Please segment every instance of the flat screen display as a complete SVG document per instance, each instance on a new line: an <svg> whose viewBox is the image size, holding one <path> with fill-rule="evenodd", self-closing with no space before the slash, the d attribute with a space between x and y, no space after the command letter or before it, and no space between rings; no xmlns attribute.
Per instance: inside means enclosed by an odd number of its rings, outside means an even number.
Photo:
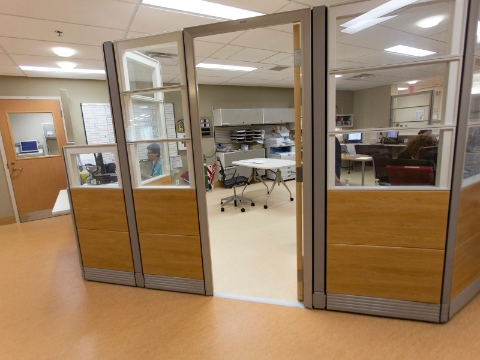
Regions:
<svg viewBox="0 0 480 360"><path fill-rule="evenodd" d="M398 133L400 132L396 131L389 131L388 133L387 131L386 137L389 138L398 138Z"/></svg>
<svg viewBox="0 0 480 360"><path fill-rule="evenodd" d="M30 141L21 141L20 144L20 150L22 153L27 152L38 152L38 144L36 140L32 140Z"/></svg>
<svg viewBox="0 0 480 360"><path fill-rule="evenodd" d="M347 140L350 141L361 141L362 139L362 134L360 133L349 133L347 136Z"/></svg>

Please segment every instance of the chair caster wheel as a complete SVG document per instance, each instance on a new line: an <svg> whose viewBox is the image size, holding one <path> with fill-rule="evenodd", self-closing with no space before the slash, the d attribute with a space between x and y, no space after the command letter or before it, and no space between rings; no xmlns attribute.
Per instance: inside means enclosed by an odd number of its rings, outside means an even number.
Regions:
<svg viewBox="0 0 480 360"><path fill-rule="evenodd" d="M222 205L223 205L223 202L219 203Z"/></svg>
<svg viewBox="0 0 480 360"><path fill-rule="evenodd" d="M254 204L252 201L251 206L255 206L255 202Z"/></svg>
<svg viewBox="0 0 480 360"><path fill-rule="evenodd" d="M224 208L221 208L221 212L224 212Z"/></svg>
<svg viewBox="0 0 480 360"><path fill-rule="evenodd" d="M290 201L293 201L294 199L295 198L290 198Z"/></svg>
<svg viewBox="0 0 480 360"><path fill-rule="evenodd" d="M267 209L269 207L266 205L264 205L264 209Z"/></svg>
<svg viewBox="0 0 480 360"><path fill-rule="evenodd" d="M245 212L245 209L243 208L241 208L241 212Z"/></svg>

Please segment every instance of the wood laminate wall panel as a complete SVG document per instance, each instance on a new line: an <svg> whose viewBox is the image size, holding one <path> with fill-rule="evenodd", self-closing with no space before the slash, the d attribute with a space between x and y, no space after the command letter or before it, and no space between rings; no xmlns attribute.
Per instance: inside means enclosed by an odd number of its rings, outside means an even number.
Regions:
<svg viewBox="0 0 480 360"><path fill-rule="evenodd" d="M73 188L70 190L71 194L77 228L82 229L113 231L128 232L128 228L126 214L124 197L122 189L94 189L90 188L86 189Z"/></svg>
<svg viewBox="0 0 480 360"><path fill-rule="evenodd" d="M138 233L180 235L199 236L198 212L197 207L196 194L194 189L134 189L134 196Z"/></svg>
<svg viewBox="0 0 480 360"><path fill-rule="evenodd" d="M457 223L456 247L460 246L471 238L480 235L480 229L479 217L480 211L480 182L461 189L459 208L459 213Z"/></svg>
<svg viewBox="0 0 480 360"><path fill-rule="evenodd" d="M449 204L449 191L336 191L327 192L327 244L358 244L417 248L440 249L445 248Z"/></svg>
<svg viewBox="0 0 480 360"><path fill-rule="evenodd" d="M453 273L451 297L452 300L458 295L480 276L480 234L477 233L474 237L472 237L467 241L462 243L461 246L456 247L455 252Z"/></svg>
<svg viewBox="0 0 480 360"><path fill-rule="evenodd" d="M185 236L163 235L143 234L139 234L143 266L144 273L157 275L197 279L203 279L203 272L200 241L199 236Z"/></svg>
<svg viewBox="0 0 480 360"><path fill-rule="evenodd" d="M327 293L347 294L372 297L422 302L439 304L441 296L444 256L444 251L440 250L353 245L340 245L332 244L327 246Z"/></svg>
<svg viewBox="0 0 480 360"><path fill-rule="evenodd" d="M78 229L78 234L81 251L83 266L87 267L134 272L129 233L125 232L105 231Z"/></svg>

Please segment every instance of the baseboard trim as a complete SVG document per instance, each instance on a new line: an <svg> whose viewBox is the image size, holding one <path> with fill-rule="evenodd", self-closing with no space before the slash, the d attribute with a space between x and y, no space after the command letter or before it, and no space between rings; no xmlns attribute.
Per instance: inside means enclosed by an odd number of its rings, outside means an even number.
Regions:
<svg viewBox="0 0 480 360"><path fill-rule="evenodd" d="M425 303L408 301L368 297L352 295L336 294L327 293L327 310L332 310L364 314L413 320L417 320L440 323L440 304Z"/></svg>
<svg viewBox="0 0 480 360"><path fill-rule="evenodd" d="M49 209L45 210L42 210L23 214L19 214L19 218L21 223L38 220L53 217L52 212L53 209Z"/></svg>
<svg viewBox="0 0 480 360"><path fill-rule="evenodd" d="M0 218L0 226L4 225L15 224L16 222L15 216L12 216L8 217Z"/></svg>
<svg viewBox="0 0 480 360"><path fill-rule="evenodd" d="M459 311L469 302L480 292L480 277L479 277L451 301L450 306L449 314L449 318L451 318Z"/></svg>
<svg viewBox="0 0 480 360"><path fill-rule="evenodd" d="M132 286L136 286L135 277L134 272L127 272L123 271L111 270L96 268L83 267L84 274L85 279L88 280L109 283L124 285Z"/></svg>
<svg viewBox="0 0 480 360"><path fill-rule="evenodd" d="M205 287L204 280L200 280L184 278L164 276L158 275L144 274L145 284L145 288L164 290L197 294L205 295Z"/></svg>
<svg viewBox="0 0 480 360"><path fill-rule="evenodd" d="M326 294L322 292L315 292L313 295L313 308L316 309L325 309L326 307Z"/></svg>

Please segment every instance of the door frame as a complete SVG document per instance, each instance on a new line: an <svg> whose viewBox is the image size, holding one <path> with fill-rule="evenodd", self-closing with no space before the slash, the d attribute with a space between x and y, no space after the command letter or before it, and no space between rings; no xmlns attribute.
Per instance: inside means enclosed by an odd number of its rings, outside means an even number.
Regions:
<svg viewBox="0 0 480 360"><path fill-rule="evenodd" d="M312 152L313 140L311 136L306 134L312 134L312 97L311 28L312 24L310 8L302 10L273 14L250 18L184 28L184 40L190 115L192 132L192 139L195 169L201 169L203 165L201 142L200 115L199 108L194 45L194 38L221 34L287 24L301 23L302 73L303 82L302 91L302 121L303 141L303 239L304 258L303 262L304 306L312 309L313 281L313 228L313 203L312 199L313 189L313 160ZM200 233L204 273L206 295L213 295L213 279L210 247L209 228L207 212L206 195L201 186L196 186L199 213ZM197 185L203 183L203 172L195 171Z"/></svg>
<svg viewBox="0 0 480 360"><path fill-rule="evenodd" d="M61 115L63 126L64 133L68 144L68 139L65 122L62 102L61 97L57 97L37 96L0 96L0 100L58 100L60 104ZM11 179L11 175L9 171L5 171L7 183L9 191L11 202L14 212L15 219L17 224L20 223L17 204L12 182ZM4 163L5 167L8 166L4 145L3 138L0 132L0 155ZM61 149L59 149L60 156L62 153Z"/></svg>

